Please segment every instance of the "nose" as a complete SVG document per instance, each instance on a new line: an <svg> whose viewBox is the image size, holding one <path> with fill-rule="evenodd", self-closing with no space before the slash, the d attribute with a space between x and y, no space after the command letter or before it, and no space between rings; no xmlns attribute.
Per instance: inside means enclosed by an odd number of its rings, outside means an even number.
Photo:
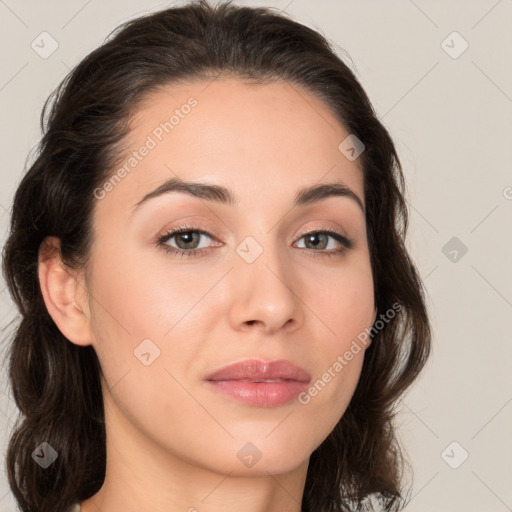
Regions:
<svg viewBox="0 0 512 512"><path fill-rule="evenodd" d="M272 334L282 329L288 332L297 329L304 322L304 303L301 297L301 284L292 267L283 262L282 258L277 249L266 248L260 256L250 264L241 258L236 263L230 277L232 285L231 290L230 322L233 329L241 331L259 330L263 334Z"/></svg>

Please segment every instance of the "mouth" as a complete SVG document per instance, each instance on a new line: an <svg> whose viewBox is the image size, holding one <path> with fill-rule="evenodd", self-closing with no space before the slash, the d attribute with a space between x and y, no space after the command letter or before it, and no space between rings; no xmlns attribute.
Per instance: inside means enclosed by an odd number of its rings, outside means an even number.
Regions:
<svg viewBox="0 0 512 512"><path fill-rule="evenodd" d="M299 382L309 383L311 379L311 375L304 369L286 360L279 360L267 362L256 359L251 359L230 364L215 371L205 378L209 381L223 381L230 380L262 382L291 380Z"/></svg>
<svg viewBox="0 0 512 512"><path fill-rule="evenodd" d="M273 382L283 382L286 380L284 379L274 379L256 380L242 379L238 379L239 382L268 382L266 383Z"/></svg>
<svg viewBox="0 0 512 512"><path fill-rule="evenodd" d="M206 384L213 390L220 393L227 398L255 407L276 407L287 403L293 400L306 389L311 379L310 373L288 361L283 360L268 362L252 359L229 365L209 375L205 380Z"/></svg>

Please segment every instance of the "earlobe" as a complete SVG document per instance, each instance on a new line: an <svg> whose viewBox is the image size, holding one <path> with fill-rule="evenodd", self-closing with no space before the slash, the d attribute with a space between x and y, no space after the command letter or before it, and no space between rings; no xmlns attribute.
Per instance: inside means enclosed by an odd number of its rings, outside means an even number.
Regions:
<svg viewBox="0 0 512 512"><path fill-rule="evenodd" d="M73 271L66 267L62 262L60 250L60 240L55 237L47 237L40 246L38 261L38 277L42 295L48 312L63 335L72 342L79 345L91 345L89 322L86 305L83 301L82 289L84 285Z"/></svg>

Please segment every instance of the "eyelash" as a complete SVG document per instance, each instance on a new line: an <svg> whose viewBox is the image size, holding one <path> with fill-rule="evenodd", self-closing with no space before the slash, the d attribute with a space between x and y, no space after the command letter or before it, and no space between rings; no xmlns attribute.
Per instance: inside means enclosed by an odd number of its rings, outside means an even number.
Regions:
<svg viewBox="0 0 512 512"><path fill-rule="evenodd" d="M208 232L192 226L179 226L160 237L157 241L156 245L162 248L167 254L178 256L194 257L202 255L208 252L209 248L185 250L177 249L164 243L177 235L190 232L195 232L213 239L215 238ZM305 249L311 257L324 256L340 256L353 247L353 241L335 230L329 229L302 233L299 240L307 236L317 234L325 234L329 235L342 245L337 250L326 251L324 250L318 251L311 249ZM318 254L310 254L311 252Z"/></svg>

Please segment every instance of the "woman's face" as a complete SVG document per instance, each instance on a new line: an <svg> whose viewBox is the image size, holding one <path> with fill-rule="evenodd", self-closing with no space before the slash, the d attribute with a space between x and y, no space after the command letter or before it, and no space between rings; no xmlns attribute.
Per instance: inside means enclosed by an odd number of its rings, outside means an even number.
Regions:
<svg viewBox="0 0 512 512"><path fill-rule="evenodd" d="M152 450L163 461L181 460L215 471L236 474L263 474L289 471L305 462L331 431L348 406L360 375L365 347L357 337L375 321L374 294L363 208L351 194L313 194L309 201L294 203L300 190L332 182L348 189L364 204L363 181L359 160L348 159L338 147L349 135L324 104L302 89L280 81L269 85L247 85L233 78L171 87L152 94L132 119L132 130L114 178L95 192L94 235L89 276L91 340L104 372L104 394L109 441L129 448L134 460L141 460ZM255 359L264 362L286 360L308 372L310 383L207 382L208 375L232 363ZM171 179L210 185L230 190L235 202L221 201L222 194L206 197L175 190L143 198ZM333 235L318 232L332 229L353 242L349 248ZM170 230L185 227L188 233L164 238ZM239 398L221 390L230 388Z"/></svg>

